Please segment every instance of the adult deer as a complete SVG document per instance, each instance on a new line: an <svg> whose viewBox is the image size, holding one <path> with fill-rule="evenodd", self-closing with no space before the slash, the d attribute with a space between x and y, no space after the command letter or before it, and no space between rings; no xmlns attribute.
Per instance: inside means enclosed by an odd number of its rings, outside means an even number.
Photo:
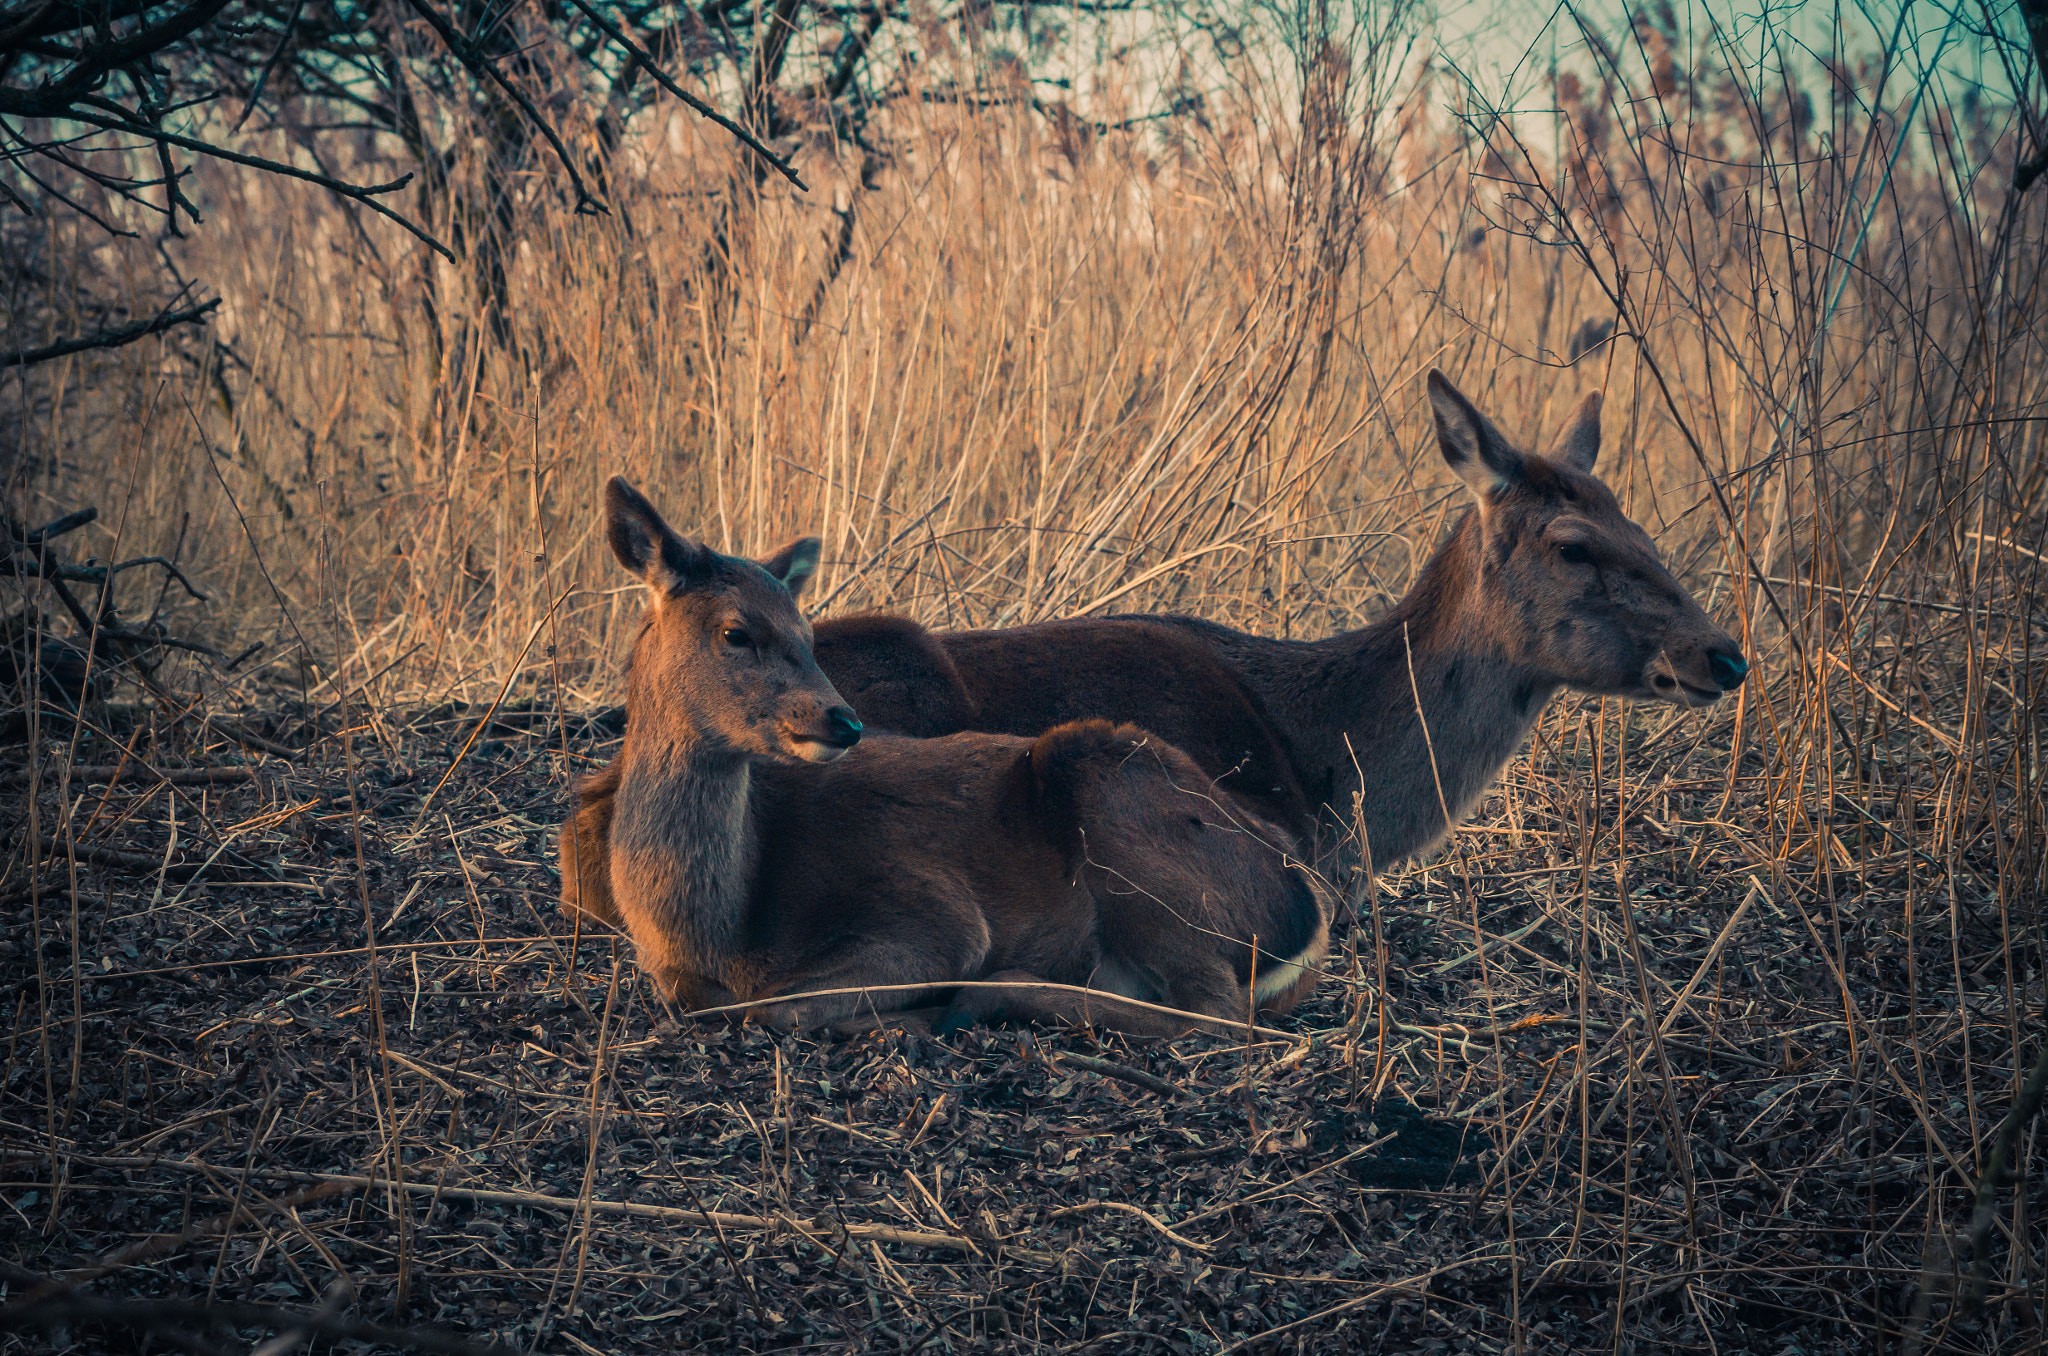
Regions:
<svg viewBox="0 0 2048 1356"><path fill-rule="evenodd" d="M800 539L758 565L686 542L622 479L607 486L608 541L621 562L648 585L648 608L629 663L627 737L610 784L606 861L615 911L660 991L691 1007L748 1004L774 1024L810 1027L919 1004L960 981L993 980L1008 988L958 990L947 1023L994 1015L1095 1021L1137 1034L1176 1034L1198 1024L1227 1029L1256 1003L1284 1009L1310 988L1327 940L1326 918L1303 870L1286 862L1281 831L1234 809L1189 758L1141 730L1096 720L1063 724L1034 739L975 732L935 739L871 738L813 660L810 629L795 604L818 558L817 539ZM564 885L576 880L575 822L563 830ZM1167 1016L1121 998L1225 1020L1211 1025ZM1045 981L1102 990L1083 995L1045 990ZM778 997L899 985L899 991Z"/></svg>
<svg viewBox="0 0 2048 1356"><path fill-rule="evenodd" d="M1519 450L1438 372L1427 378L1439 450L1476 498L1425 564L1412 590L1382 619L1362 629L1311 642L1268 639L1189 617L1074 619L999 630L929 633L902 618L870 615L819 623L815 650L822 668L872 724L922 736L969 728L1027 734L1088 714L1141 723L1186 752L1244 804L1329 851L1357 823L1377 869L1425 851L1468 811L1519 746L1548 700L1560 689L1705 707L1740 685L1748 669L1740 649L1663 567L1651 542L1592 471L1600 442L1600 395L1586 395L1542 457ZM601 780L579 827L593 845L603 838ZM603 879L593 873L582 883L593 913L603 914Z"/></svg>

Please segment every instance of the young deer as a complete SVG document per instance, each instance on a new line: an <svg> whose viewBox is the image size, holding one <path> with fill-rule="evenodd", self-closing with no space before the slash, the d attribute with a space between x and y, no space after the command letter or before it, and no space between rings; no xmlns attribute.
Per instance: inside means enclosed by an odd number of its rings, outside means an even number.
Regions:
<svg viewBox="0 0 2048 1356"><path fill-rule="evenodd" d="M1180 747L1244 805L1329 851L1357 821L1376 869L1423 852L1472 808L1559 688L1704 707L1740 685L1748 669L1740 649L1662 566L1650 541L1592 472L1600 441L1600 395L1587 395L1543 457L1522 453L1438 372L1427 379L1440 452L1477 500L1430 556L1411 592L1378 623L1311 643L1254 636L1195 618L1163 616L1065 620L1000 630L929 633L902 618L868 615L819 623L815 644L820 665L870 723L909 734L936 735L965 728L1029 735L1060 721L1093 715L1141 724ZM605 809L600 779L579 829L593 845L602 842ZM594 913L603 914L601 877L584 883Z"/></svg>
<svg viewBox="0 0 2048 1356"><path fill-rule="evenodd" d="M798 540L760 564L722 555L677 537L646 500L617 477L607 487L608 538L621 562L649 586L648 611L630 658L626 743L611 775L605 857L612 907L662 994L691 1007L748 1004L774 1024L809 1027L921 1004L960 980L1012 982L1019 988L959 990L948 1024L989 1016L1097 1021L1136 1034L1176 1034L1198 1024L1117 1001L1119 997L1241 1022L1254 1001L1281 1010L1308 991L1327 942L1326 918L1304 872L1286 862L1275 827L1220 808L1208 778L1184 755L1137 728L1093 720L1060 725L1034 740L971 732L938 739L870 738L813 660L810 630L795 603L817 560L817 539ZM561 837L566 896L594 839L578 840L573 819ZM886 985L924 986L918 991L774 1000L782 995ZM1047 981L1105 991L1081 996L1025 986Z"/></svg>

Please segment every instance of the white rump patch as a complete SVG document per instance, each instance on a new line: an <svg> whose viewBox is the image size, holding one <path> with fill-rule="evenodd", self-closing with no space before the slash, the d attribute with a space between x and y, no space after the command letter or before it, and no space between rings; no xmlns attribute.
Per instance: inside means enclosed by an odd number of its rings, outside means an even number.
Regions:
<svg viewBox="0 0 2048 1356"><path fill-rule="evenodd" d="M1269 970L1262 967L1256 978L1255 999L1262 1001L1284 991L1297 983L1305 972L1305 965L1297 959L1281 963Z"/></svg>

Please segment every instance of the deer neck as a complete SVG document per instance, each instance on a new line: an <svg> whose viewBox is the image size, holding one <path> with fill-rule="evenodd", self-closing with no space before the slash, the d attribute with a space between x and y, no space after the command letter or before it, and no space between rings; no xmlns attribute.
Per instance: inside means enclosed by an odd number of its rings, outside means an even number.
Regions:
<svg viewBox="0 0 2048 1356"><path fill-rule="evenodd" d="M758 861L750 760L696 736L685 721L665 719L682 713L664 712L653 720L632 721L621 757L622 768L611 831L612 878L623 909L656 921L684 953L677 959L703 976L726 984L746 945L750 902Z"/></svg>
<svg viewBox="0 0 2048 1356"><path fill-rule="evenodd" d="M1366 628L1309 644L1313 680L1295 687L1314 704L1296 712L1297 758L1325 798L1325 832L1343 836L1362 824L1372 864L1379 869L1426 851L1469 812L1521 744L1557 685L1514 658L1502 641L1499 620L1482 594L1478 516L1469 514L1430 558L1410 593L1384 618Z"/></svg>

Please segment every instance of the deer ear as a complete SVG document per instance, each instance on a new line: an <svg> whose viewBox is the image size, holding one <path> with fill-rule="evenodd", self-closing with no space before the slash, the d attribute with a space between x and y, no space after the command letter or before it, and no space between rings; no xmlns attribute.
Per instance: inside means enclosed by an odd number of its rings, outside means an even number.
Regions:
<svg viewBox="0 0 2048 1356"><path fill-rule="evenodd" d="M702 547L691 544L670 529L653 505L622 477L614 476L607 483L605 497L608 541L623 567L646 583L659 596L670 595L686 585L693 574L701 573L708 554Z"/></svg>
<svg viewBox="0 0 2048 1356"><path fill-rule="evenodd" d="M1431 369L1427 383L1440 450L1446 462L1482 499L1503 486L1522 478L1524 458L1497 429L1439 370Z"/></svg>
<svg viewBox="0 0 2048 1356"><path fill-rule="evenodd" d="M1582 472L1591 473L1598 455L1601 433L1600 422L1603 394L1596 390L1587 394L1570 414L1546 455L1547 460L1572 467Z"/></svg>
<svg viewBox="0 0 2048 1356"><path fill-rule="evenodd" d="M822 542L818 537L803 537L789 542L761 563L764 569L783 583L793 597L801 597L819 562Z"/></svg>

